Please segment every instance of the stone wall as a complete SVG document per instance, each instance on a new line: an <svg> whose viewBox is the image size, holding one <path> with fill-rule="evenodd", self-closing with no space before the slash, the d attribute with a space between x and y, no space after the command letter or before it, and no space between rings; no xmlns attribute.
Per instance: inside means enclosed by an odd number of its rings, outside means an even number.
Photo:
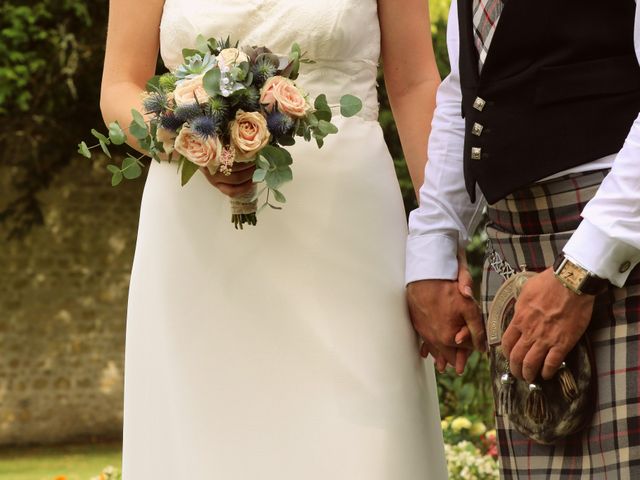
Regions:
<svg viewBox="0 0 640 480"><path fill-rule="evenodd" d="M78 158L40 198L45 208L45 227L36 227L26 238L16 241L0 240L0 445L36 443L50 443L79 440L121 437L126 300L131 263L133 255L143 181L128 182L116 188L111 187L104 160L94 163ZM0 206L6 199L8 171L0 171Z"/></svg>

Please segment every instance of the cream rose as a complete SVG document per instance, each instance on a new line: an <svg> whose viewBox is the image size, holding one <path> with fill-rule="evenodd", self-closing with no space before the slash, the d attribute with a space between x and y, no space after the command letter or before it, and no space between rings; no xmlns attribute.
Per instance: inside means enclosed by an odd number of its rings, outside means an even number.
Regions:
<svg viewBox="0 0 640 480"><path fill-rule="evenodd" d="M229 67L250 61L248 55L236 48L228 48L221 51L219 55L216 58L219 64Z"/></svg>
<svg viewBox="0 0 640 480"><path fill-rule="evenodd" d="M193 131L188 126L183 126L175 141L175 150L182 155L195 164L201 167L207 167L212 174L216 172L219 166L219 162L222 151L222 145L218 138L214 136L210 136L205 139Z"/></svg>
<svg viewBox="0 0 640 480"><path fill-rule="evenodd" d="M164 151L168 154L172 153L174 149L174 142L177 136L177 135L174 131L164 128L160 126L157 130L156 135L157 140L163 144Z"/></svg>
<svg viewBox="0 0 640 480"><path fill-rule="evenodd" d="M203 85L203 75L191 79L185 80L179 83L173 93L175 104L178 106L194 103L197 99L198 103L204 103L208 101L210 97L206 92Z"/></svg>
<svg viewBox="0 0 640 480"><path fill-rule="evenodd" d="M264 116L256 112L245 112L239 109L234 120L230 126L231 140L237 151L239 159L248 159L253 157L259 151L267 145L270 139L270 134Z"/></svg>
<svg viewBox="0 0 640 480"><path fill-rule="evenodd" d="M296 87L293 81L281 76L276 76L269 79L262 88L260 103L266 105L267 111L272 111L273 107L277 104L279 110L283 113L291 116L295 118L300 118L306 116L311 107L307 102L301 91Z"/></svg>

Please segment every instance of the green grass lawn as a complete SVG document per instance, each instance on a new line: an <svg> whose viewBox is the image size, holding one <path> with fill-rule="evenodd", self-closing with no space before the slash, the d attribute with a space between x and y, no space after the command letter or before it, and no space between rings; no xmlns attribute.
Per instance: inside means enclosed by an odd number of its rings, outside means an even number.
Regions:
<svg viewBox="0 0 640 480"><path fill-rule="evenodd" d="M111 465L120 470L121 466L121 444L106 444L67 446L0 449L0 480L54 480L58 476L65 476L67 480L88 480L97 475L107 466Z"/></svg>

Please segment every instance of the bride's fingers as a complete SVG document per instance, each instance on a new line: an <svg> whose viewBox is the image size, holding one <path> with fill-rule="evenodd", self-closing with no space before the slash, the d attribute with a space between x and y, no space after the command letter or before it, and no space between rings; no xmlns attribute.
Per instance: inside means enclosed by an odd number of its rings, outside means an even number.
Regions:
<svg viewBox="0 0 640 480"><path fill-rule="evenodd" d="M458 349L456 355L456 361L455 370L458 375L462 375L465 370L467 361L469 356L471 352L468 350L462 349Z"/></svg>
<svg viewBox="0 0 640 480"><path fill-rule="evenodd" d="M455 342L457 345L461 345L469 340L471 340L471 336L469 328L465 326L460 329L460 331L456 334L455 338Z"/></svg>
<svg viewBox="0 0 640 480"><path fill-rule="evenodd" d="M467 298L473 299L473 280L470 273L467 261L465 249L459 248L457 257L458 259L458 288L460 293Z"/></svg>

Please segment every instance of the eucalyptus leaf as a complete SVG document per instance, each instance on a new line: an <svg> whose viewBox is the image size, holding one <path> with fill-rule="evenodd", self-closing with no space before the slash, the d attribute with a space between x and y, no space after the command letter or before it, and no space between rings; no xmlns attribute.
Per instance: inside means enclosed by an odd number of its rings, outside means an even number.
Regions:
<svg viewBox="0 0 640 480"><path fill-rule="evenodd" d="M110 158L112 157L107 145L103 140L99 140L99 143L103 152Z"/></svg>
<svg viewBox="0 0 640 480"><path fill-rule="evenodd" d="M125 143L126 139L126 134L120 126L117 121L113 122L109 125L109 137L111 141L114 145L121 145Z"/></svg>
<svg viewBox="0 0 640 480"><path fill-rule="evenodd" d="M147 125L143 116L140 112L132 108L131 112L133 119L134 122L141 127L147 128Z"/></svg>
<svg viewBox="0 0 640 480"><path fill-rule="evenodd" d="M105 142L103 143L108 144L111 142L110 141L106 136L94 129L91 130L92 135L100 141Z"/></svg>
<svg viewBox="0 0 640 480"><path fill-rule="evenodd" d="M123 178L123 176L122 172L118 170L117 172L113 172L112 179L111 183L114 187L118 185L122 182Z"/></svg>
<svg viewBox="0 0 640 480"><path fill-rule="evenodd" d="M340 101L341 109L341 115L344 117L351 117L355 115L361 111L363 107L362 101L357 97L348 94L341 97Z"/></svg>
<svg viewBox="0 0 640 480"><path fill-rule="evenodd" d="M113 164L109 164L108 166L107 164L107 170L113 174L117 173L121 171L119 167L118 166Z"/></svg>
<svg viewBox="0 0 640 480"><path fill-rule="evenodd" d="M267 170L270 168L270 164L265 158L260 155L258 155L256 161L257 166L261 169Z"/></svg>
<svg viewBox="0 0 640 480"><path fill-rule="evenodd" d="M268 171L265 169L259 168L254 171L253 178L253 182L255 183L259 183L264 181L267 175Z"/></svg>
<svg viewBox="0 0 640 480"><path fill-rule="evenodd" d="M86 143L87 142L82 141L78 146L78 153L85 157L89 159L93 158L92 157L91 153Z"/></svg>
<svg viewBox="0 0 640 480"><path fill-rule="evenodd" d="M220 89L221 73L220 68L216 67L207 72L203 78L203 86L206 92L211 96L215 96L220 94Z"/></svg>
<svg viewBox="0 0 640 480"><path fill-rule="evenodd" d="M287 166L288 167L282 167L268 172L265 181L266 179L267 186L273 190L277 190L280 186L292 180L293 176L291 168Z"/></svg>
<svg viewBox="0 0 640 480"><path fill-rule="evenodd" d="M134 137L140 141L145 140L148 135L148 129L146 124L142 126L134 120L131 124L129 131Z"/></svg>
<svg viewBox="0 0 640 480"><path fill-rule="evenodd" d="M140 177L142 173L142 169L137 158L129 156L123 160L122 167L122 174L125 178L129 180L134 179Z"/></svg>
<svg viewBox="0 0 640 480"><path fill-rule="evenodd" d="M324 120L320 120L318 125L318 129L326 136L327 135L334 134L338 133L338 129L336 126L329 122Z"/></svg>
<svg viewBox="0 0 640 480"><path fill-rule="evenodd" d="M287 162L285 150L271 145L267 145L260 151L260 155L264 157L270 164L277 167L280 166L285 166L291 164Z"/></svg>
<svg viewBox="0 0 640 480"><path fill-rule="evenodd" d="M283 137L278 137L277 140L278 144L279 144L283 146L291 146L295 145L296 142L294 137L290 136L281 136Z"/></svg>
<svg viewBox="0 0 640 480"><path fill-rule="evenodd" d="M316 113L312 113L308 114L307 118L308 124L312 127L317 127L319 122L319 120L316 114L317 112Z"/></svg>
<svg viewBox="0 0 640 480"><path fill-rule="evenodd" d="M316 110L330 110L330 108L328 104L327 98L325 94L322 94L317 97L316 98L314 102L314 106Z"/></svg>
<svg viewBox="0 0 640 480"><path fill-rule="evenodd" d="M196 47L199 52L203 54L205 54L209 52L209 45L207 39L201 34L197 36L196 41Z"/></svg>
<svg viewBox="0 0 640 480"><path fill-rule="evenodd" d="M280 203L286 203L286 197L278 190L272 190L275 200Z"/></svg>
<svg viewBox="0 0 640 480"><path fill-rule="evenodd" d="M317 144L318 148L322 148L324 145L324 141L322 137L315 137Z"/></svg>
<svg viewBox="0 0 640 480"><path fill-rule="evenodd" d="M181 185L184 186L190 181L193 176L199 169L197 165L190 161L185 158L182 163L181 174Z"/></svg>

